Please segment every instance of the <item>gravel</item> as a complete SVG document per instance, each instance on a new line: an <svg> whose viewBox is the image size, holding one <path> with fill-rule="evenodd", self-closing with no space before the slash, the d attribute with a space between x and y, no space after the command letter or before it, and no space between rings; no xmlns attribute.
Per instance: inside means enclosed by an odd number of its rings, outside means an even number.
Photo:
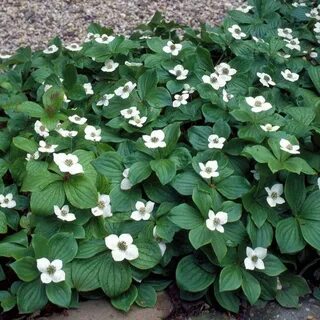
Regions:
<svg viewBox="0 0 320 320"><path fill-rule="evenodd" d="M0 54L11 53L19 47L29 45L35 49L44 48L50 39L56 36L61 37L66 43L83 41L88 25L92 22L96 22L108 27L112 27L116 33L129 33L134 27L143 22L147 22L157 10L165 13L167 19L197 27L202 22L215 24L221 21L227 9L238 6L243 0L135 0L14 0L2 0L0 8Z"/></svg>

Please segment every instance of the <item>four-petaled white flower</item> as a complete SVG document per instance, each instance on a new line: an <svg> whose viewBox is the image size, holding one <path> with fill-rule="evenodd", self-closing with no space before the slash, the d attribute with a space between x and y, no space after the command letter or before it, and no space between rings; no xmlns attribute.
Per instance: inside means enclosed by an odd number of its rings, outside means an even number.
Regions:
<svg viewBox="0 0 320 320"><path fill-rule="evenodd" d="M208 179L212 178L217 177L219 176L218 167L218 162L215 160L210 160L212 161L207 161L205 165L204 163L199 163L199 166L201 170L200 173L201 177Z"/></svg>
<svg viewBox="0 0 320 320"><path fill-rule="evenodd" d="M89 42L100 36L99 34L95 34L90 32L88 32L84 41L85 42Z"/></svg>
<svg viewBox="0 0 320 320"><path fill-rule="evenodd" d="M183 85L184 91L183 89L182 93L186 93L191 94L195 92L195 88L190 86L190 85L186 83L186 84Z"/></svg>
<svg viewBox="0 0 320 320"><path fill-rule="evenodd" d="M241 29L240 26L235 24L228 28L228 30L231 34L233 38L239 40L247 36L246 35Z"/></svg>
<svg viewBox="0 0 320 320"><path fill-rule="evenodd" d="M293 154L300 154L300 150L299 152L300 146L298 145L292 145L290 141L286 139L282 138L280 141L280 149L288 153Z"/></svg>
<svg viewBox="0 0 320 320"><path fill-rule="evenodd" d="M135 205L136 210L132 212L130 218L136 221L145 220L149 220L151 216L151 214L154 208L155 203L150 201L149 200L146 204L141 201L137 201Z"/></svg>
<svg viewBox="0 0 320 320"><path fill-rule="evenodd" d="M251 111L256 113L266 111L272 108L272 106L270 103L266 102L265 98L262 96L259 96L255 97L246 97L245 99L247 103L251 108Z"/></svg>
<svg viewBox="0 0 320 320"><path fill-rule="evenodd" d="M266 199L266 200L270 207L276 207L277 204L283 204L285 203L285 199L280 196L283 194L283 185L279 183L275 183L271 188L267 187L265 189L268 195Z"/></svg>
<svg viewBox="0 0 320 320"><path fill-rule="evenodd" d="M94 93L94 91L93 91L91 83L87 83L83 84L83 87L85 91L86 95L93 95Z"/></svg>
<svg viewBox="0 0 320 320"><path fill-rule="evenodd" d="M133 244L133 239L131 235L129 234L121 234L119 237L113 233L105 238L105 243L107 248L111 250L111 254L114 261L133 260L137 259L139 256L139 252L137 246Z"/></svg>
<svg viewBox="0 0 320 320"><path fill-rule="evenodd" d="M121 115L126 119L129 119L140 115L140 111L136 108L138 107L129 107L131 108L124 109L120 111Z"/></svg>
<svg viewBox="0 0 320 320"><path fill-rule="evenodd" d="M91 125L87 125L85 128L84 133L85 131L85 137L84 137L86 140L98 142L101 141L101 130L99 127L98 129Z"/></svg>
<svg viewBox="0 0 320 320"><path fill-rule="evenodd" d="M284 38L288 39L292 39L293 38L292 34L293 30L290 28L278 28L277 31L278 32L278 36Z"/></svg>
<svg viewBox="0 0 320 320"><path fill-rule="evenodd" d="M127 99L132 91L133 91L136 86L136 84L130 81L125 84L125 85L118 88L113 92L118 96L119 96L123 99Z"/></svg>
<svg viewBox="0 0 320 320"><path fill-rule="evenodd" d="M5 208L14 208L16 206L16 202L17 201L13 200L13 194L11 193L9 193L5 195L1 194L0 197L0 207Z"/></svg>
<svg viewBox="0 0 320 320"><path fill-rule="evenodd" d="M298 80L299 78L299 74L291 72L289 69L285 69L287 70L281 71L281 74L285 80L292 82L294 82Z"/></svg>
<svg viewBox="0 0 320 320"><path fill-rule="evenodd" d="M109 100L113 98L114 96L114 94L104 94L100 100L98 101L96 105L99 106L108 106L109 104Z"/></svg>
<svg viewBox="0 0 320 320"><path fill-rule="evenodd" d="M223 94L223 101L227 103L228 102L235 96L229 93L228 93L224 88L222 92Z"/></svg>
<svg viewBox="0 0 320 320"><path fill-rule="evenodd" d="M216 90L218 90L226 85L226 82L223 77L215 72L215 73L210 74L210 76L206 75L202 76L202 81L205 83L209 84Z"/></svg>
<svg viewBox="0 0 320 320"><path fill-rule="evenodd" d="M184 80L186 79L189 72L186 68L185 70L183 66L179 64L180 65L177 65L172 69L168 71L175 76L177 80Z"/></svg>
<svg viewBox="0 0 320 320"><path fill-rule="evenodd" d="M90 210L94 216L96 216L110 217L113 215L112 213L110 201L110 196L105 194L99 194L98 197L98 205Z"/></svg>
<svg viewBox="0 0 320 320"><path fill-rule="evenodd" d="M220 211L215 214L214 211L210 210L209 209L208 215L208 219L206 219L206 225L209 230L214 231L216 230L221 233L224 233L224 229L223 225L227 223L228 219L228 214L225 212Z"/></svg>
<svg viewBox="0 0 320 320"><path fill-rule="evenodd" d="M292 6L295 7L300 7L298 6L305 7L306 5L306 3L304 2L296 2L292 3Z"/></svg>
<svg viewBox="0 0 320 320"><path fill-rule="evenodd" d="M68 205L64 205L61 209L56 205L54 205L54 212L58 219L65 221L69 221L68 222L76 220L76 217L74 213L71 213Z"/></svg>
<svg viewBox="0 0 320 320"><path fill-rule="evenodd" d="M166 142L164 141L165 137L164 131L162 130L153 130L150 135L143 135L142 137L144 141L144 143L146 147L151 149L158 148L162 148L166 147Z"/></svg>
<svg viewBox="0 0 320 320"><path fill-rule="evenodd" d="M271 76L265 73L259 73L258 71L257 76L259 77L259 81L261 82L263 86L269 87L271 84L271 86L275 86L276 85L274 81L272 80Z"/></svg>
<svg viewBox="0 0 320 320"><path fill-rule="evenodd" d="M143 116L144 117L137 116L133 117L133 118L129 120L129 124L134 125L132 126L141 127L139 128L143 127L143 124L147 121L147 117Z"/></svg>
<svg viewBox="0 0 320 320"><path fill-rule="evenodd" d="M266 269L265 268L265 266L263 260L267 255L267 249L261 247L257 247L257 248L253 250L252 248L248 247L247 246L246 251L247 258L244 259L245 268L249 270L253 270L256 268L260 270Z"/></svg>
<svg viewBox="0 0 320 320"><path fill-rule="evenodd" d="M58 128L56 131L63 137L67 137L71 138L75 137L78 133L79 132L71 130L66 130L62 128Z"/></svg>
<svg viewBox="0 0 320 320"><path fill-rule="evenodd" d="M96 37L95 36L95 41L99 43L106 44L107 44L113 41L115 38L114 36L110 36L106 34L101 34L103 35L100 35Z"/></svg>
<svg viewBox="0 0 320 320"><path fill-rule="evenodd" d="M110 59L106 61L105 60L104 66L100 69L104 72L112 72L118 68L119 64L120 63L115 62L111 59Z"/></svg>
<svg viewBox="0 0 320 320"><path fill-rule="evenodd" d="M132 184L128 177L129 177L130 168L126 168L122 173L123 178L120 184L121 191L122 190L127 190L131 189L132 185Z"/></svg>
<svg viewBox="0 0 320 320"><path fill-rule="evenodd" d="M51 153L55 152L55 150L58 146L59 145L54 145L50 144L43 140L40 140L39 143L38 151L44 153Z"/></svg>
<svg viewBox="0 0 320 320"><path fill-rule="evenodd" d="M281 127L276 125L274 127L272 124L268 123L264 125L260 125L260 127L263 131L268 132L274 132L276 131Z"/></svg>
<svg viewBox="0 0 320 320"><path fill-rule="evenodd" d="M76 115L69 116L68 118L70 122L77 124L82 125L87 122L87 119L85 117L81 117L75 114Z"/></svg>
<svg viewBox="0 0 320 320"><path fill-rule="evenodd" d="M66 49L70 51L74 51L74 52L82 50L82 46L81 46L76 43L72 43L64 47L66 48Z"/></svg>
<svg viewBox="0 0 320 320"><path fill-rule="evenodd" d="M32 160L36 160L39 159L40 155L39 151L35 151L33 154L27 153L26 158L24 158L28 161Z"/></svg>
<svg viewBox="0 0 320 320"><path fill-rule="evenodd" d="M153 232L153 236L154 238L157 242L159 246L161 253L162 257L163 256L166 250L166 244L157 234L157 230L156 232L157 227L155 226L154 225Z"/></svg>
<svg viewBox="0 0 320 320"><path fill-rule="evenodd" d="M0 59L7 59L11 58L12 55L8 54L0 53Z"/></svg>
<svg viewBox="0 0 320 320"><path fill-rule="evenodd" d="M166 45L166 46L163 47L163 50L164 52L172 54L173 56L177 56L181 50L182 49L182 45L180 44L176 44L171 41L168 41Z"/></svg>
<svg viewBox="0 0 320 320"><path fill-rule="evenodd" d="M225 63L220 63L219 65L215 66L215 70L220 77L222 79L227 82L231 80L233 75L235 75L237 72L237 70L231 67L229 64Z"/></svg>
<svg viewBox="0 0 320 320"><path fill-rule="evenodd" d="M243 4L239 7L235 9L238 11L240 11L244 13L248 13L252 8L253 10L253 6L247 5L248 4Z"/></svg>
<svg viewBox="0 0 320 320"><path fill-rule="evenodd" d="M208 137L208 146L209 148L222 149L226 140L224 137L219 137L218 135L214 134L213 134Z"/></svg>
<svg viewBox="0 0 320 320"><path fill-rule="evenodd" d="M49 136L49 130L38 120L37 120L34 125L34 129L37 134L41 136L46 138L47 137Z"/></svg>
<svg viewBox="0 0 320 320"><path fill-rule="evenodd" d="M287 42L286 47L292 50L294 50L294 49L298 51L302 50L301 49L300 42L297 37L293 39L284 39L285 42Z"/></svg>
<svg viewBox="0 0 320 320"><path fill-rule="evenodd" d="M308 17L312 19L320 20L320 17L319 8L314 8L309 11L311 12L304 14Z"/></svg>
<svg viewBox="0 0 320 320"><path fill-rule="evenodd" d="M52 54L58 51L59 49L56 45L52 44L54 45L51 45L45 49L44 48L43 53L48 54Z"/></svg>
<svg viewBox="0 0 320 320"><path fill-rule="evenodd" d="M54 161L58 166L60 171L66 173L73 175L81 173L85 172L84 171L82 166L79 162L79 158L75 155L71 154L59 153L54 153L53 156Z"/></svg>
<svg viewBox="0 0 320 320"><path fill-rule="evenodd" d="M320 33L320 22L317 22L314 26L313 32L314 31L316 33Z"/></svg>
<svg viewBox="0 0 320 320"><path fill-rule="evenodd" d="M56 283L60 282L65 281L65 272L61 269L63 268L63 264L62 260L58 259L56 259L51 262L46 258L39 258L41 259L37 259L37 268L41 273L41 274L40 278L42 283L48 284L52 282Z"/></svg>
<svg viewBox="0 0 320 320"><path fill-rule="evenodd" d="M188 101L186 100L189 98L189 94L187 93L182 93L181 95L177 94L174 95L174 100L172 106L175 108L177 108L181 106L182 105L186 105Z"/></svg>

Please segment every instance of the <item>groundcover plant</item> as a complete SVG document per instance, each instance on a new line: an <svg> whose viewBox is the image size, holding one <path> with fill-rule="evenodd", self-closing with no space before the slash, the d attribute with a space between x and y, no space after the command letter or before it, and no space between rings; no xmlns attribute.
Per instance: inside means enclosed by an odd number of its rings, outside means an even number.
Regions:
<svg viewBox="0 0 320 320"><path fill-rule="evenodd" d="M246 300L251 304L275 299L283 306L296 308L300 296L311 292L304 275L315 271L320 247L320 194L317 174L320 168L320 68L319 64L320 6L314 3L273 0L255 0L231 12L219 27L204 25L198 31L166 21L157 13L149 24L143 25L129 37L113 35L111 30L94 24L90 26L87 37L83 44L63 44L57 37L45 50L32 52L29 48L21 48L13 56L1 56L0 94L1 120L0 140L1 158L0 208L1 304L3 311L15 310L21 313L30 313L43 308L49 303L65 308L77 306L79 298L110 297L113 307L127 311L134 303L144 307L154 307L157 293L176 281L182 299L193 301L201 298L233 312Z"/></svg>

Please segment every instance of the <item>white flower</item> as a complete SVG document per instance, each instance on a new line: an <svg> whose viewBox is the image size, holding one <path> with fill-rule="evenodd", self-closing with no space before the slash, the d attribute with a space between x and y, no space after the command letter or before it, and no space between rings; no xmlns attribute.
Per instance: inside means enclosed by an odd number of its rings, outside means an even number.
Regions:
<svg viewBox="0 0 320 320"><path fill-rule="evenodd" d="M299 152L300 146L298 145L292 145L287 139L283 139L283 137L280 141L280 149L288 153L293 154L300 154L300 150Z"/></svg>
<svg viewBox="0 0 320 320"><path fill-rule="evenodd" d="M272 80L271 76L265 73L259 73L258 71L257 76L259 77L259 81L261 82L263 86L269 87L271 84L271 86L275 86L276 85L274 81Z"/></svg>
<svg viewBox="0 0 320 320"><path fill-rule="evenodd" d="M105 60L104 66L100 69L104 72L112 72L118 68L119 64L120 63L115 62L111 59L110 59L106 61Z"/></svg>
<svg viewBox="0 0 320 320"><path fill-rule="evenodd" d="M290 40L288 39L284 39L285 42L287 42L286 47L292 50L294 50L294 49L298 51L302 50L301 49L300 42L297 38L295 38Z"/></svg>
<svg viewBox="0 0 320 320"><path fill-rule="evenodd" d="M75 115L70 116L68 117L69 121L76 124L83 125L85 122L86 124L87 119L85 117L81 117L75 114Z"/></svg>
<svg viewBox="0 0 320 320"><path fill-rule="evenodd" d="M265 40L260 38L258 38L254 36L252 36L252 39L257 43L265 43Z"/></svg>
<svg viewBox="0 0 320 320"><path fill-rule="evenodd" d="M43 53L47 54L51 54L56 52L60 49L55 45L53 45L55 44L51 45L45 49L44 48Z"/></svg>
<svg viewBox="0 0 320 320"><path fill-rule="evenodd" d="M318 22L314 25L314 29L313 29L315 33L320 33L320 22Z"/></svg>
<svg viewBox="0 0 320 320"><path fill-rule="evenodd" d="M93 91L91 83L87 83L83 84L83 87L85 91L86 95L93 95L94 93L94 91Z"/></svg>
<svg viewBox="0 0 320 320"><path fill-rule="evenodd" d="M12 55L8 54L1 54L0 52L0 59L7 59L11 58Z"/></svg>
<svg viewBox="0 0 320 320"><path fill-rule="evenodd" d="M126 168L122 173L123 178L124 177L121 182L120 186L121 190L127 190L131 189L132 185L132 184L128 177L129 176L130 168Z"/></svg>
<svg viewBox="0 0 320 320"><path fill-rule="evenodd" d="M74 51L74 52L82 50L82 46L79 46L79 45L75 43L72 43L64 47L66 48L66 49L70 51Z"/></svg>
<svg viewBox="0 0 320 320"><path fill-rule="evenodd" d="M302 2L301 3L299 2L296 2L292 3L292 6L295 7L300 7L298 6L305 7L306 5L306 3Z"/></svg>
<svg viewBox="0 0 320 320"><path fill-rule="evenodd" d="M58 128L56 131L63 137L67 137L71 138L76 136L78 133L79 132L75 131L66 130L62 128Z"/></svg>
<svg viewBox="0 0 320 320"><path fill-rule="evenodd" d="M150 136L148 135L143 135L142 137L144 141L144 143L146 147L151 149L158 148L162 148L166 147L166 142L162 140L166 139L165 138L165 135L163 131L164 130L155 130L151 132Z"/></svg>
<svg viewBox="0 0 320 320"><path fill-rule="evenodd" d="M42 283L48 284L52 282L56 283L60 282L65 281L65 272L62 270L63 264L62 260L58 259L56 259L51 262L46 258L39 258L41 259L37 259L37 268L41 273L41 274L40 278Z"/></svg>
<svg viewBox="0 0 320 320"><path fill-rule="evenodd" d="M129 120L129 124L134 125L132 126L141 127L139 128L143 127L143 124L147 121L147 117L143 116L145 117L136 116L134 117L133 118Z"/></svg>
<svg viewBox="0 0 320 320"><path fill-rule="evenodd" d="M163 47L163 50L164 52L172 54L173 56L177 56L181 50L182 49L182 45L180 44L175 44L171 41L168 41L166 45L166 46Z"/></svg>
<svg viewBox="0 0 320 320"><path fill-rule="evenodd" d="M243 32L242 31L239 25L234 25L227 29L231 33L232 37L238 40L242 39L242 38L246 37L246 34Z"/></svg>
<svg viewBox="0 0 320 320"><path fill-rule="evenodd" d="M320 191L320 176L317 180L317 184Z"/></svg>
<svg viewBox="0 0 320 320"><path fill-rule="evenodd" d="M86 140L98 142L101 141L101 130L100 128L96 129L94 126L88 125L85 128L84 133L85 131L85 137L84 137Z"/></svg>
<svg viewBox="0 0 320 320"><path fill-rule="evenodd" d="M283 52L277 52L277 55L285 59L288 59L292 56L289 54L287 54Z"/></svg>
<svg viewBox="0 0 320 320"><path fill-rule="evenodd" d="M113 215L111 210L110 197L109 195L101 194L99 194L98 197L98 205L90 210L94 216L96 216L110 217Z"/></svg>
<svg viewBox="0 0 320 320"><path fill-rule="evenodd" d="M280 291L281 289L282 291L282 287L283 288L281 283L279 277L277 277L277 281L276 290Z"/></svg>
<svg viewBox="0 0 320 320"><path fill-rule="evenodd" d="M288 39L292 39L293 38L292 34L293 30L290 28L278 28L277 31L278 32L278 36L284 38Z"/></svg>
<svg viewBox="0 0 320 320"><path fill-rule="evenodd" d="M147 35L143 35L139 37L139 39L143 40L147 39L145 40L150 39L153 37Z"/></svg>
<svg viewBox="0 0 320 320"><path fill-rule="evenodd" d="M236 9L236 10L240 11L244 13L248 13L250 10L254 8L255 7L246 4L242 4L241 6Z"/></svg>
<svg viewBox="0 0 320 320"><path fill-rule="evenodd" d="M0 207L5 208L14 208L16 206L16 202L17 201L13 200L13 194L11 193L9 193L6 195L1 194L0 197Z"/></svg>
<svg viewBox="0 0 320 320"><path fill-rule="evenodd" d="M175 78L178 80L184 80L186 79L189 72L186 68L185 70L183 66L179 64L180 65L176 65L173 69L169 70L169 74L170 73L177 77Z"/></svg>
<svg viewBox="0 0 320 320"><path fill-rule="evenodd" d="M65 221L69 221L68 222L76 220L76 218L75 214L69 212L69 210L70 210L68 205L64 205L61 209L56 205L54 205L54 212L58 219Z"/></svg>
<svg viewBox="0 0 320 320"><path fill-rule="evenodd" d="M314 8L309 11L311 12L304 14L308 17L312 19L320 20L320 15L318 9L319 8Z"/></svg>
<svg viewBox="0 0 320 320"><path fill-rule="evenodd" d="M223 94L223 101L227 103L230 100L235 96L229 93L228 93L224 88L222 92Z"/></svg>
<svg viewBox="0 0 320 320"><path fill-rule="evenodd" d="M222 79L227 82L231 80L233 75L237 73L236 69L230 67L230 65L226 63L222 63L216 66L215 65L215 70L220 77Z"/></svg>
<svg viewBox="0 0 320 320"><path fill-rule="evenodd" d="M120 111L121 115L126 119L129 119L140 115L140 111L136 108L138 107L129 107L131 108L124 109Z"/></svg>
<svg viewBox="0 0 320 320"><path fill-rule="evenodd" d="M82 166L79 162L79 158L75 155L71 154L59 153L54 153L53 156L54 161L58 166L60 171L66 173L73 175L85 172L84 171Z"/></svg>
<svg viewBox="0 0 320 320"><path fill-rule="evenodd" d="M294 82L298 80L299 78L299 74L291 72L289 69L285 69L287 70L281 71L281 74L285 80L287 80L291 82Z"/></svg>
<svg viewBox="0 0 320 320"><path fill-rule="evenodd" d="M312 51L311 53L310 51L310 56L311 58L316 59L318 57L318 53L316 51ZM320 33L320 30L319 31Z"/></svg>
<svg viewBox="0 0 320 320"><path fill-rule="evenodd" d="M212 210L209 210L208 215L208 217L210 218L206 219L206 225L209 230L214 231L216 230L221 233L224 233L224 229L223 225L227 223L228 219L228 214L225 212L220 211L215 214Z"/></svg>
<svg viewBox="0 0 320 320"><path fill-rule="evenodd" d="M270 207L276 207L277 204L284 204L285 202L284 198L280 197L283 193L283 185L279 183L275 183L271 188L267 187L265 189L268 195L266 199L266 200Z"/></svg>
<svg viewBox="0 0 320 320"><path fill-rule="evenodd" d="M273 132L277 131L280 127L281 126L272 126L272 124L268 123L264 125L260 125L260 127L263 131L268 132Z"/></svg>
<svg viewBox="0 0 320 320"><path fill-rule="evenodd" d="M90 32L88 33L87 34L87 35L84 41L85 42L89 42L100 36L99 34L95 34Z"/></svg>
<svg viewBox="0 0 320 320"><path fill-rule="evenodd" d="M257 248L253 250L252 248L248 247L247 246L246 251L247 258L244 259L245 268L249 270L253 270L256 268L261 270L265 269L264 263L263 260L267 255L267 249L261 247L257 247Z"/></svg>
<svg viewBox="0 0 320 320"><path fill-rule="evenodd" d="M175 100L173 102L173 107L176 108L181 106L182 105L186 105L187 103L187 99L189 98L189 94L188 93L184 93L180 95L179 94L175 94L174 97Z"/></svg>
<svg viewBox="0 0 320 320"><path fill-rule="evenodd" d="M163 256L166 250L166 243L159 238L156 231L156 226L154 226L153 231L153 236L154 238L158 243L161 253L162 257Z"/></svg>
<svg viewBox="0 0 320 320"><path fill-rule="evenodd" d="M124 64L129 67L139 67L143 65L143 63L139 62L133 62L125 61L125 62Z"/></svg>
<svg viewBox="0 0 320 320"><path fill-rule="evenodd" d="M52 145L43 140L39 141L39 144L38 151L44 153L51 153L55 152L55 149L59 146L57 145Z"/></svg>
<svg viewBox="0 0 320 320"><path fill-rule="evenodd" d="M213 134L208 137L208 146L209 148L222 149L226 140L224 137L219 137L218 135L214 134Z"/></svg>
<svg viewBox="0 0 320 320"><path fill-rule="evenodd" d="M212 73L210 76L206 75L202 76L202 81L205 83L209 84L216 90L218 90L220 88L225 86L226 84L226 82L223 77L222 77L216 73Z"/></svg>
<svg viewBox="0 0 320 320"><path fill-rule="evenodd" d="M251 108L251 111L256 113L264 111L266 111L272 108L272 106L270 103L266 102L265 98L262 96L258 96L256 97L246 97L245 99L247 103Z"/></svg>
<svg viewBox="0 0 320 320"><path fill-rule="evenodd" d="M113 233L105 238L105 243L107 248L111 249L111 254L114 261L123 261L124 259L129 260L133 260L138 258L139 254L137 246L133 244L133 239L131 235L129 234L121 234L119 237Z"/></svg>
<svg viewBox="0 0 320 320"><path fill-rule="evenodd" d="M118 88L113 92L118 96L119 96L123 99L127 99L128 98L130 94L136 86L136 84L135 84L130 81L125 84L125 85Z"/></svg>
<svg viewBox="0 0 320 320"><path fill-rule="evenodd" d="M130 218L136 221L145 220L149 220L151 216L151 214L154 208L155 203L150 201L149 201L145 204L141 201L137 201L135 205L136 209L136 210L132 212Z"/></svg>
<svg viewBox="0 0 320 320"><path fill-rule="evenodd" d="M186 93L191 94L195 92L195 88L190 86L189 84L185 84L183 85L184 91L183 89L182 93Z"/></svg>
<svg viewBox="0 0 320 320"><path fill-rule="evenodd" d="M24 158L28 161L32 160L36 160L39 159L40 155L39 151L35 151L33 154L27 153L26 158Z"/></svg>
<svg viewBox="0 0 320 320"><path fill-rule="evenodd" d="M103 34L103 35L95 37L95 41L99 43L106 44L107 44L113 41L115 38L114 36L110 36L106 34Z"/></svg>
<svg viewBox="0 0 320 320"><path fill-rule="evenodd" d="M114 96L114 94L104 94L100 100L98 101L96 105L99 106L108 106L109 104L109 100L113 98Z"/></svg>
<svg viewBox="0 0 320 320"><path fill-rule="evenodd" d="M260 173L256 170L250 170L250 171L253 175L254 179L258 181L260 180Z"/></svg>
<svg viewBox="0 0 320 320"><path fill-rule="evenodd" d="M43 137L48 137L49 135L49 130L38 120L37 120L34 125L34 129L36 133Z"/></svg>
<svg viewBox="0 0 320 320"><path fill-rule="evenodd" d="M218 164L216 160L211 160L213 161L207 161L206 164L202 163L199 163L199 166L201 170L200 173L201 177L208 179L219 176L219 172L217 172L218 166Z"/></svg>

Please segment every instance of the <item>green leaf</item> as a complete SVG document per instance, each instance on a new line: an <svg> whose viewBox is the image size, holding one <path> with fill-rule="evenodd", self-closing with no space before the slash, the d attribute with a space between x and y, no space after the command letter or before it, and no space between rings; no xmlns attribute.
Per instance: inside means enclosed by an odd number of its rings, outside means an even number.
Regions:
<svg viewBox="0 0 320 320"><path fill-rule="evenodd" d="M264 273L270 276L277 276L286 270L286 268L279 258L271 254L268 254L264 260L265 270L263 270Z"/></svg>
<svg viewBox="0 0 320 320"><path fill-rule="evenodd" d="M49 251L49 257L52 259L61 259L64 263L64 264L71 261L76 255L78 250L78 246L77 242L74 238L73 234L60 232L51 237L48 243Z"/></svg>
<svg viewBox="0 0 320 320"><path fill-rule="evenodd" d="M290 172L296 173L299 174L302 172L306 174L312 175L316 173L311 167L304 159L297 157L290 157L289 159L285 161L283 165L284 167L284 169L286 169Z"/></svg>
<svg viewBox="0 0 320 320"><path fill-rule="evenodd" d="M227 253L227 247L224 238L222 234L218 232L213 232L212 235L212 239L211 244L215 254L216 254L217 257L219 262L224 258Z"/></svg>
<svg viewBox="0 0 320 320"><path fill-rule="evenodd" d="M132 281L131 274L131 270L129 264L126 262L117 262L113 260L110 253L103 258L101 266L99 273L99 282L101 287L107 296L114 297L118 296L126 291L130 286Z"/></svg>
<svg viewBox="0 0 320 320"><path fill-rule="evenodd" d="M207 271L203 268L199 264L196 259L193 255L189 255L181 259L176 269L176 278L178 286L183 290L191 292L199 292L207 288L214 282L216 274Z"/></svg>
<svg viewBox="0 0 320 320"><path fill-rule="evenodd" d="M39 118L43 116L44 115L44 111L42 107L38 104L30 101L26 101L17 106L17 110L18 112L22 112L26 114L31 117Z"/></svg>
<svg viewBox="0 0 320 320"><path fill-rule="evenodd" d="M214 70L214 66L212 60L212 58L210 52L206 49L202 47L197 47L196 52L196 59L198 67L203 70L207 72L213 71Z"/></svg>
<svg viewBox="0 0 320 320"><path fill-rule="evenodd" d="M49 118L53 117L62 107L64 103L64 92L61 88L54 86L47 90L44 94L42 99L45 110L45 111Z"/></svg>
<svg viewBox="0 0 320 320"><path fill-rule="evenodd" d="M133 188L129 190L124 191L120 189L120 186L116 186L118 187L113 188L110 193L110 197L112 206L112 210L115 211L125 212L134 207L136 202L141 199L141 193L140 189L136 188Z"/></svg>
<svg viewBox="0 0 320 320"><path fill-rule="evenodd" d="M157 86L158 78L156 70L152 69L154 70L148 70L139 77L137 87L141 99L143 99L147 96L149 92Z"/></svg>
<svg viewBox="0 0 320 320"><path fill-rule="evenodd" d="M251 305L255 304L257 301L261 293L261 288L258 280L252 275L249 272L242 270L242 282L241 286L243 291L248 299Z"/></svg>
<svg viewBox="0 0 320 320"><path fill-rule="evenodd" d="M66 64L63 70L63 83L64 87L68 90L72 88L73 88L77 81L77 71L76 67L72 64Z"/></svg>
<svg viewBox="0 0 320 320"><path fill-rule="evenodd" d="M208 216L209 210L211 209L212 205L213 202L210 194L204 191L199 188L194 188L192 198L193 201L197 206L201 213L202 213L203 217L207 218Z"/></svg>
<svg viewBox="0 0 320 320"><path fill-rule="evenodd" d="M138 288L138 295L135 301L135 303L141 307L148 308L153 308L156 304L157 299L157 295L155 290L151 285L147 284L141 284Z"/></svg>
<svg viewBox="0 0 320 320"><path fill-rule="evenodd" d="M17 293L17 305L20 313L31 313L41 309L46 305L48 301L45 290L45 286L40 282L40 278L31 282L21 284Z"/></svg>
<svg viewBox="0 0 320 320"><path fill-rule="evenodd" d="M131 306L135 301L138 295L138 291L136 287L134 285L130 287L129 290L119 296L116 297L111 299L111 304L117 309L121 310L125 312L128 312Z"/></svg>
<svg viewBox="0 0 320 320"><path fill-rule="evenodd" d="M38 144L34 141L20 136L16 137L14 137L13 140L12 139L14 145L18 148L22 150L32 154L36 152L38 148Z"/></svg>
<svg viewBox="0 0 320 320"><path fill-rule="evenodd" d="M66 196L68 200L74 207L82 209L94 208L97 204L98 198L98 193L95 184L90 179L85 176L74 176L64 182L64 188Z"/></svg>
<svg viewBox="0 0 320 320"><path fill-rule="evenodd" d="M169 219L175 224L181 228L189 230L201 225L205 222L204 221L199 212L188 204L182 204L176 207L175 207L170 211L169 215Z"/></svg>
<svg viewBox="0 0 320 320"><path fill-rule="evenodd" d="M101 252L105 251L106 247L104 241L101 239L91 239L89 240L85 240L79 243L78 251L76 257L78 259L87 259L92 257Z"/></svg>
<svg viewBox="0 0 320 320"><path fill-rule="evenodd" d="M181 195L192 195L193 193L194 188L198 185L199 182L202 182L202 180L199 176L199 175L194 172L188 171L187 171L180 174L177 174L171 183L172 187L178 191Z"/></svg>
<svg viewBox="0 0 320 320"><path fill-rule="evenodd" d="M46 285L46 293L48 298L50 302L61 307L69 307L71 300L71 288L67 284L66 282L62 282L56 283L51 282L50 284Z"/></svg>
<svg viewBox="0 0 320 320"><path fill-rule="evenodd" d="M150 106L154 108L161 108L167 106L172 106L172 100L171 95L168 90L162 87L158 87L149 91L145 99Z"/></svg>
<svg viewBox="0 0 320 320"><path fill-rule="evenodd" d="M10 266L15 272L19 278L23 281L28 282L32 281L38 277L40 276L39 272L37 268L36 261L33 257L24 257L10 264Z"/></svg>
<svg viewBox="0 0 320 320"><path fill-rule="evenodd" d="M302 205L305 200L306 194L304 179L304 175L289 174L286 180L284 191L285 195L285 198L293 212L295 213L299 212L300 209ZM318 195L319 197L320 195L320 191ZM320 205L319 208L320 210Z"/></svg>
<svg viewBox="0 0 320 320"><path fill-rule="evenodd" d="M219 281L219 287L221 292L228 291L232 291L237 289L241 286L242 282L242 276L241 269L239 266L235 265L230 265L223 268L220 274Z"/></svg>
<svg viewBox="0 0 320 320"><path fill-rule="evenodd" d="M137 162L130 166L129 177L130 182L131 180L132 185L135 185L145 180L151 175L152 171L148 161L139 161L141 162Z"/></svg>
<svg viewBox="0 0 320 320"><path fill-rule="evenodd" d="M320 92L320 86L319 82L320 74L320 67L318 66L310 66L308 69L308 73L314 85L318 92L319 94Z"/></svg>
<svg viewBox="0 0 320 320"><path fill-rule="evenodd" d="M214 290L214 294L216 299L221 306L226 309L232 312L237 313L238 313L239 309L240 302L238 297L234 293L230 292L221 292L219 288L219 286L217 282L215 282Z"/></svg>
<svg viewBox="0 0 320 320"><path fill-rule="evenodd" d="M212 231L207 228L206 225L203 224L199 226L192 229L189 233L189 239L192 245L195 249L198 249L203 246L211 242L212 238L212 234L218 231Z"/></svg>
<svg viewBox="0 0 320 320"><path fill-rule="evenodd" d="M301 230L304 240L313 247L317 249L318 250L320 250L320 236L319 238L320 230L320 221L306 220L301 220L303 219L299 220Z"/></svg>
<svg viewBox="0 0 320 320"><path fill-rule="evenodd" d="M315 191L308 196L306 200L303 204L299 212L299 217L304 218L302 219L315 220L320 221L320 205L319 201L320 197L320 191ZM300 193L303 193L302 189Z"/></svg>
<svg viewBox="0 0 320 320"><path fill-rule="evenodd" d="M7 224L7 219L5 214L1 211L0 212L0 234L4 234L7 233L8 229Z"/></svg>
<svg viewBox="0 0 320 320"><path fill-rule="evenodd" d="M188 130L188 137L191 144L196 150L207 150L208 148L208 138L212 133L213 135L213 130L211 127L207 126L194 126Z"/></svg>
<svg viewBox="0 0 320 320"><path fill-rule="evenodd" d="M265 147L264 146L254 145L256 146L247 147L243 150L243 154L246 155L250 155L255 160L259 163L267 163L270 161L275 160L275 158L271 152Z"/></svg>
<svg viewBox="0 0 320 320"><path fill-rule="evenodd" d="M149 163L152 169L156 174L160 181L162 185L164 185L168 183L175 177L176 171L175 163L172 161L168 159L161 159L157 160L153 160Z"/></svg>
<svg viewBox="0 0 320 320"><path fill-rule="evenodd" d="M230 176L217 184L217 189L221 194L227 198L232 200L240 198L247 193L248 193L251 187L250 183L243 177L239 176Z"/></svg>

